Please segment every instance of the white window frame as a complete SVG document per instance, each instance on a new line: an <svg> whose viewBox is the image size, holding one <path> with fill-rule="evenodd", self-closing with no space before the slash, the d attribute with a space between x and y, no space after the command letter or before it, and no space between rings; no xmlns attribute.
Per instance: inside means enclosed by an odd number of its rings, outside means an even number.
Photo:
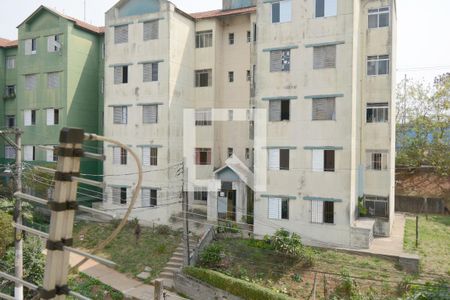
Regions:
<svg viewBox="0 0 450 300"><path fill-rule="evenodd" d="M113 124L122 125L123 125L127 124L128 118L128 106L124 105L125 106L117 106L113 107ZM120 120L116 118L116 114L118 115L117 111L120 110L121 117Z"/></svg>
<svg viewBox="0 0 450 300"><path fill-rule="evenodd" d="M388 170L389 160L389 152L386 150L371 150L366 152L366 166L367 170L376 171L384 171ZM375 158L379 156L380 160L379 161Z"/></svg>
<svg viewBox="0 0 450 300"><path fill-rule="evenodd" d="M385 102L382 102L378 103L367 103L366 108L366 123L370 124L375 123L388 123L389 121L389 103ZM372 112L372 116L370 121L368 117L368 112L371 110Z"/></svg>
<svg viewBox="0 0 450 300"><path fill-rule="evenodd" d="M322 18L333 17L337 16L338 10L338 1L340 0L315 0L315 18ZM324 15L322 16L318 16L317 7L317 1L323 1L324 3Z"/></svg>
<svg viewBox="0 0 450 300"><path fill-rule="evenodd" d="M195 125L198 126L211 126L212 124L212 109L208 108L204 108L200 109L200 108L195 110Z"/></svg>
<svg viewBox="0 0 450 300"><path fill-rule="evenodd" d="M196 42L195 40L196 45L195 45L197 49L204 48L208 48L213 46L213 32L212 30L208 30L206 31L200 31L196 32Z"/></svg>
<svg viewBox="0 0 450 300"><path fill-rule="evenodd" d="M367 56L367 76L386 76L390 75L391 70L390 63L390 56L388 55L375 55L371 56ZM387 73L380 74L380 64L383 62L387 62ZM369 74L370 67L369 66L370 64L374 64L375 68L375 74Z"/></svg>
<svg viewBox="0 0 450 300"><path fill-rule="evenodd" d="M268 200L268 219L277 220L289 220L289 205L290 207L289 199L277 197L269 197ZM283 202L287 202L287 218L283 218Z"/></svg>
<svg viewBox="0 0 450 300"><path fill-rule="evenodd" d="M371 9L368 10L368 28L371 29L381 28L390 27L391 19L390 21L391 15L390 7L388 6L384 7L383 7ZM385 26L380 26L380 19L381 15L385 15L383 14L388 14L388 24ZM376 16L376 21L377 19L376 26L374 27L370 27L370 16Z"/></svg>
<svg viewBox="0 0 450 300"><path fill-rule="evenodd" d="M47 37L47 51L48 53L52 53L57 52L61 50L61 46L60 37L62 35L52 35Z"/></svg>
<svg viewBox="0 0 450 300"><path fill-rule="evenodd" d="M283 1L279 1L273 2L271 4L271 20L272 24L284 23L291 22L292 20L292 1L290 0L281 0ZM274 20L274 11L278 6L278 20Z"/></svg>
<svg viewBox="0 0 450 300"><path fill-rule="evenodd" d="M10 145L5 145L4 149L5 151L5 159L16 159L16 155L17 153L16 148Z"/></svg>
<svg viewBox="0 0 450 300"><path fill-rule="evenodd" d="M23 146L24 154L24 161L35 161L36 157L35 158L36 153L35 150L35 146L29 145L25 145Z"/></svg>
<svg viewBox="0 0 450 300"><path fill-rule="evenodd" d="M16 56L7 56L6 59L5 66L6 64L6 69L11 70L11 69L15 69L16 65Z"/></svg>

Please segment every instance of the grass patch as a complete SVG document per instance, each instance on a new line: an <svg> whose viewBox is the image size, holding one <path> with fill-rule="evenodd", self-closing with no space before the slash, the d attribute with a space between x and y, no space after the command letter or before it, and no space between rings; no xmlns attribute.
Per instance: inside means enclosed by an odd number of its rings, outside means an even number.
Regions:
<svg viewBox="0 0 450 300"><path fill-rule="evenodd" d="M415 242L416 239L415 234L416 223L415 218L409 217L406 218L404 241L404 250L410 253L417 253L420 255L421 263L421 272L434 273L450 276L450 216L438 216L430 215L427 220L425 216L421 215L419 218L419 245L416 249Z"/></svg>
<svg viewBox="0 0 450 300"><path fill-rule="evenodd" d="M105 299L114 300L119 300L124 299L124 295L120 292L105 284L85 274L80 272L81 273L70 275L68 283L71 289L72 290L81 294L86 297L90 298L94 300L101 300ZM75 299L74 297L68 296L67 299Z"/></svg>
<svg viewBox="0 0 450 300"><path fill-rule="evenodd" d="M133 223L128 223L115 240L99 253L99 255L113 261L118 265L117 270L128 275L135 276L144 270L145 266L152 268L151 277L145 281L147 283L157 277L164 267L181 241L181 233L165 229L156 228L141 227L140 239L136 240ZM93 249L101 241L107 238L116 226L112 224L104 224L81 222L74 225L74 243L75 247L85 249Z"/></svg>
<svg viewBox="0 0 450 300"><path fill-rule="evenodd" d="M313 266L305 265L301 259L283 255L273 250L259 247L259 243L253 240L239 239L223 239L212 244L222 249L222 260L215 266L210 268L229 276L249 282L283 293L295 299L303 299L308 297L314 285L314 270L336 274L332 275L317 273L317 299L324 299L325 292L329 296L341 284L343 279L341 275L344 271L353 277L380 280L378 281L358 280L354 281L358 289L363 293L380 295L375 299L397 299L397 282L401 282L407 274L398 269L394 260L323 249L318 249L309 247L305 248L315 252L316 259Z"/></svg>

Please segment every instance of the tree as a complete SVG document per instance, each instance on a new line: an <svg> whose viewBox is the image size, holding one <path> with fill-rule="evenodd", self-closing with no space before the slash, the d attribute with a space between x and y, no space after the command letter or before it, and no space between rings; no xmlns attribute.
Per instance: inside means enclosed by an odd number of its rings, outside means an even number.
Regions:
<svg viewBox="0 0 450 300"><path fill-rule="evenodd" d="M436 78L432 86L405 78L398 86L398 95L396 121L397 121L397 143L399 147L397 154L397 165L412 167L418 167L426 165L434 167L437 173L443 176L450 176L450 73L446 73Z"/></svg>
<svg viewBox="0 0 450 300"><path fill-rule="evenodd" d="M1 211L0 212L0 229L1 227L0 234L0 259L3 260L3 256L5 255L6 250L14 241L14 231L12 225L12 216L8 214Z"/></svg>

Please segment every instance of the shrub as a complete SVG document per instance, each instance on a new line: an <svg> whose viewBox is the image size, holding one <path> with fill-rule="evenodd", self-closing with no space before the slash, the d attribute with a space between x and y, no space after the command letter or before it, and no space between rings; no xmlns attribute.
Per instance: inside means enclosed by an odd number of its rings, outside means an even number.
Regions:
<svg viewBox="0 0 450 300"><path fill-rule="evenodd" d="M186 274L213 286L226 291L234 295L247 300L289 300L293 298L276 292L253 283L248 282L240 279L233 278L216 271L192 267L187 267L182 270Z"/></svg>
<svg viewBox="0 0 450 300"><path fill-rule="evenodd" d="M405 299L410 300L426 300L430 299L437 300L450 300L450 282L442 279L434 282L428 282L423 286L417 286L411 285L410 292L406 295Z"/></svg>
<svg viewBox="0 0 450 300"><path fill-rule="evenodd" d="M171 226L165 225L159 225L155 226L155 232L160 235L169 235L173 232L172 231L170 227Z"/></svg>
<svg viewBox="0 0 450 300"><path fill-rule="evenodd" d="M295 257L300 257L303 249L303 244L302 244L300 236L294 233L290 234L287 230L283 229L279 229L273 236L269 238L270 242L273 246L275 250L286 255L297 256Z"/></svg>
<svg viewBox="0 0 450 300"><path fill-rule="evenodd" d="M359 299L361 298L359 293L358 290L356 282L350 275L348 271L345 270L341 272L341 278L339 283L336 287L331 298L332 299Z"/></svg>
<svg viewBox="0 0 450 300"><path fill-rule="evenodd" d="M237 224L236 224L232 222L228 221L223 225L219 225L217 228L217 233L237 233L241 232Z"/></svg>
<svg viewBox="0 0 450 300"><path fill-rule="evenodd" d="M209 267L213 267L211 268L217 267L220 263L222 259L221 255L223 250L223 248L219 245L211 244L201 253L200 258L200 263L202 266Z"/></svg>
<svg viewBox="0 0 450 300"><path fill-rule="evenodd" d="M1 256L2 258L6 251L7 247L11 245L14 241L14 230L12 226L11 225L12 221L12 217L8 214L1 211L0 212L0 229L1 227L0 234L0 258Z"/></svg>

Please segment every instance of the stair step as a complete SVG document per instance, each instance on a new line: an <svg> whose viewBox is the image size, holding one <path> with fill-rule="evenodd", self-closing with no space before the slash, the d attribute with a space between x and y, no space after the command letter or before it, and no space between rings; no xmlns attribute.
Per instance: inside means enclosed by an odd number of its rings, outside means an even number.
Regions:
<svg viewBox="0 0 450 300"><path fill-rule="evenodd" d="M176 267L172 267L166 266L163 270L163 272L161 273L167 272L171 272L173 273L178 271L180 269Z"/></svg>
<svg viewBox="0 0 450 300"><path fill-rule="evenodd" d="M182 266L183 262L173 262L169 261L166 265L166 267L176 268L180 268Z"/></svg>
<svg viewBox="0 0 450 300"><path fill-rule="evenodd" d="M181 257L172 257L171 259L170 257L169 263L183 263L184 261L185 260Z"/></svg>
<svg viewBox="0 0 450 300"><path fill-rule="evenodd" d="M159 276L160 278L165 279L173 279L173 274L172 272L168 272L164 271L160 273Z"/></svg>

